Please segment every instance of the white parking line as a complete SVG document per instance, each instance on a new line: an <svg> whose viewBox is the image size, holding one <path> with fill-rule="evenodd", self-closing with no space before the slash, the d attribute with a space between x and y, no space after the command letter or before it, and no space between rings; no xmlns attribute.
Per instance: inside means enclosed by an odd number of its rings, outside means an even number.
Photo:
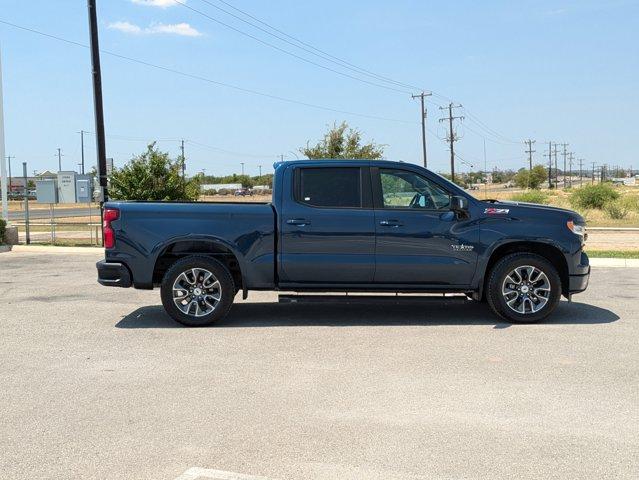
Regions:
<svg viewBox="0 0 639 480"><path fill-rule="evenodd" d="M205 479L212 480L269 480L267 477L259 476L246 475L232 472L195 467L191 467L181 475L174 480L201 480Z"/></svg>

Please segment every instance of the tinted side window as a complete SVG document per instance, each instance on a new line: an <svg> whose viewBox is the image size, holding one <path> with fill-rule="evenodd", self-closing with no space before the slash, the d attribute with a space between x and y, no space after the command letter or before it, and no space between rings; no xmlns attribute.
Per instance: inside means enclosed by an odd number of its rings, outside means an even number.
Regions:
<svg viewBox="0 0 639 480"><path fill-rule="evenodd" d="M401 170L384 169L380 169L380 176L382 191L383 208L448 209L450 204L450 195L444 190L436 184L425 178L413 172Z"/></svg>
<svg viewBox="0 0 639 480"><path fill-rule="evenodd" d="M302 168L300 172L300 183L298 191L298 201L311 205L323 207L349 207L356 208L361 207L361 180L360 167L337 167L335 168Z"/></svg>

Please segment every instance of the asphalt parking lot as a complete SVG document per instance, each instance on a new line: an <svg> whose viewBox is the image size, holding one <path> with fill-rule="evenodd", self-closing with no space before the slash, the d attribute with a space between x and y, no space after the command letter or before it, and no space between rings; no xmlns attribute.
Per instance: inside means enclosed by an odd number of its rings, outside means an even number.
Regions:
<svg viewBox="0 0 639 480"><path fill-rule="evenodd" d="M395 479L512 478L639 478L639 268L594 268L589 290L570 303L563 301L551 321L538 325L508 325L497 321L483 304L454 302L398 306L278 305L272 293L252 294L247 302L236 304L227 320L215 327L191 330L177 325L161 310L158 292L102 288L96 282L95 253L55 254L13 252L0 254L1 329L0 378L0 479L160 479L249 478L197 469L210 469L276 479Z"/></svg>

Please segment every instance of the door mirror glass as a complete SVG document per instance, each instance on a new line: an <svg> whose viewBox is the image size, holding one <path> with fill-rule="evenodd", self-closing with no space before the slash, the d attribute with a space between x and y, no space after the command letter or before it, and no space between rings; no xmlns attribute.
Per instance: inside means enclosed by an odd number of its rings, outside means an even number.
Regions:
<svg viewBox="0 0 639 480"><path fill-rule="evenodd" d="M468 208L468 199L462 196L451 196L450 209L456 212L467 212Z"/></svg>

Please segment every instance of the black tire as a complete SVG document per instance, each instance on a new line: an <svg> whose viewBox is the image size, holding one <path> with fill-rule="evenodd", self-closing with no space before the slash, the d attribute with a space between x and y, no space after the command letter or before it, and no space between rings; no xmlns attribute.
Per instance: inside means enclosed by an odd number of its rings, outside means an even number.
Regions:
<svg viewBox="0 0 639 480"><path fill-rule="evenodd" d="M534 323L546 319L554 310L561 298L561 279L555 267L546 258L530 253L514 253L507 256L498 261L490 271L487 286L486 297L491 308L495 313L509 322L518 323ZM526 294L521 292L510 292L507 299L512 302L515 298L512 309L508 304L506 298L502 292L505 284L511 285L510 282L506 282L507 276L517 268L526 266L531 266L537 269L545 275L549 283L549 292L540 291L540 297L530 293L530 302L528 302ZM521 308L526 312L520 313L514 308ZM520 299L526 297L526 301L522 308L522 300ZM524 277L523 284L530 284ZM527 287L526 292L534 288ZM540 306L545 298L546 303ZM540 308L536 311L532 311L533 308ZM531 275L533 279L538 277Z"/></svg>
<svg viewBox="0 0 639 480"><path fill-rule="evenodd" d="M164 275L161 285L161 298L165 311L176 321L186 326L195 327L210 325L226 316L233 302L236 291L233 279L228 269L220 262L212 258L199 255L192 255L178 260L171 265ZM198 298L189 290L190 284L188 280L194 278L193 288L198 289L197 285L204 285L193 277L193 271L200 273L204 271L211 273L220 286L212 286L216 283L209 276L208 284L211 289L200 288L202 295ZM182 274L187 275L180 280L180 285L187 285L186 289L188 296L184 298L183 302L187 302L183 306L188 312L183 311L177 306L173 296L173 288L174 284ZM217 304L212 295L218 296L219 292L219 298ZM202 273L199 278L206 277ZM206 313L208 309L212 310Z"/></svg>

